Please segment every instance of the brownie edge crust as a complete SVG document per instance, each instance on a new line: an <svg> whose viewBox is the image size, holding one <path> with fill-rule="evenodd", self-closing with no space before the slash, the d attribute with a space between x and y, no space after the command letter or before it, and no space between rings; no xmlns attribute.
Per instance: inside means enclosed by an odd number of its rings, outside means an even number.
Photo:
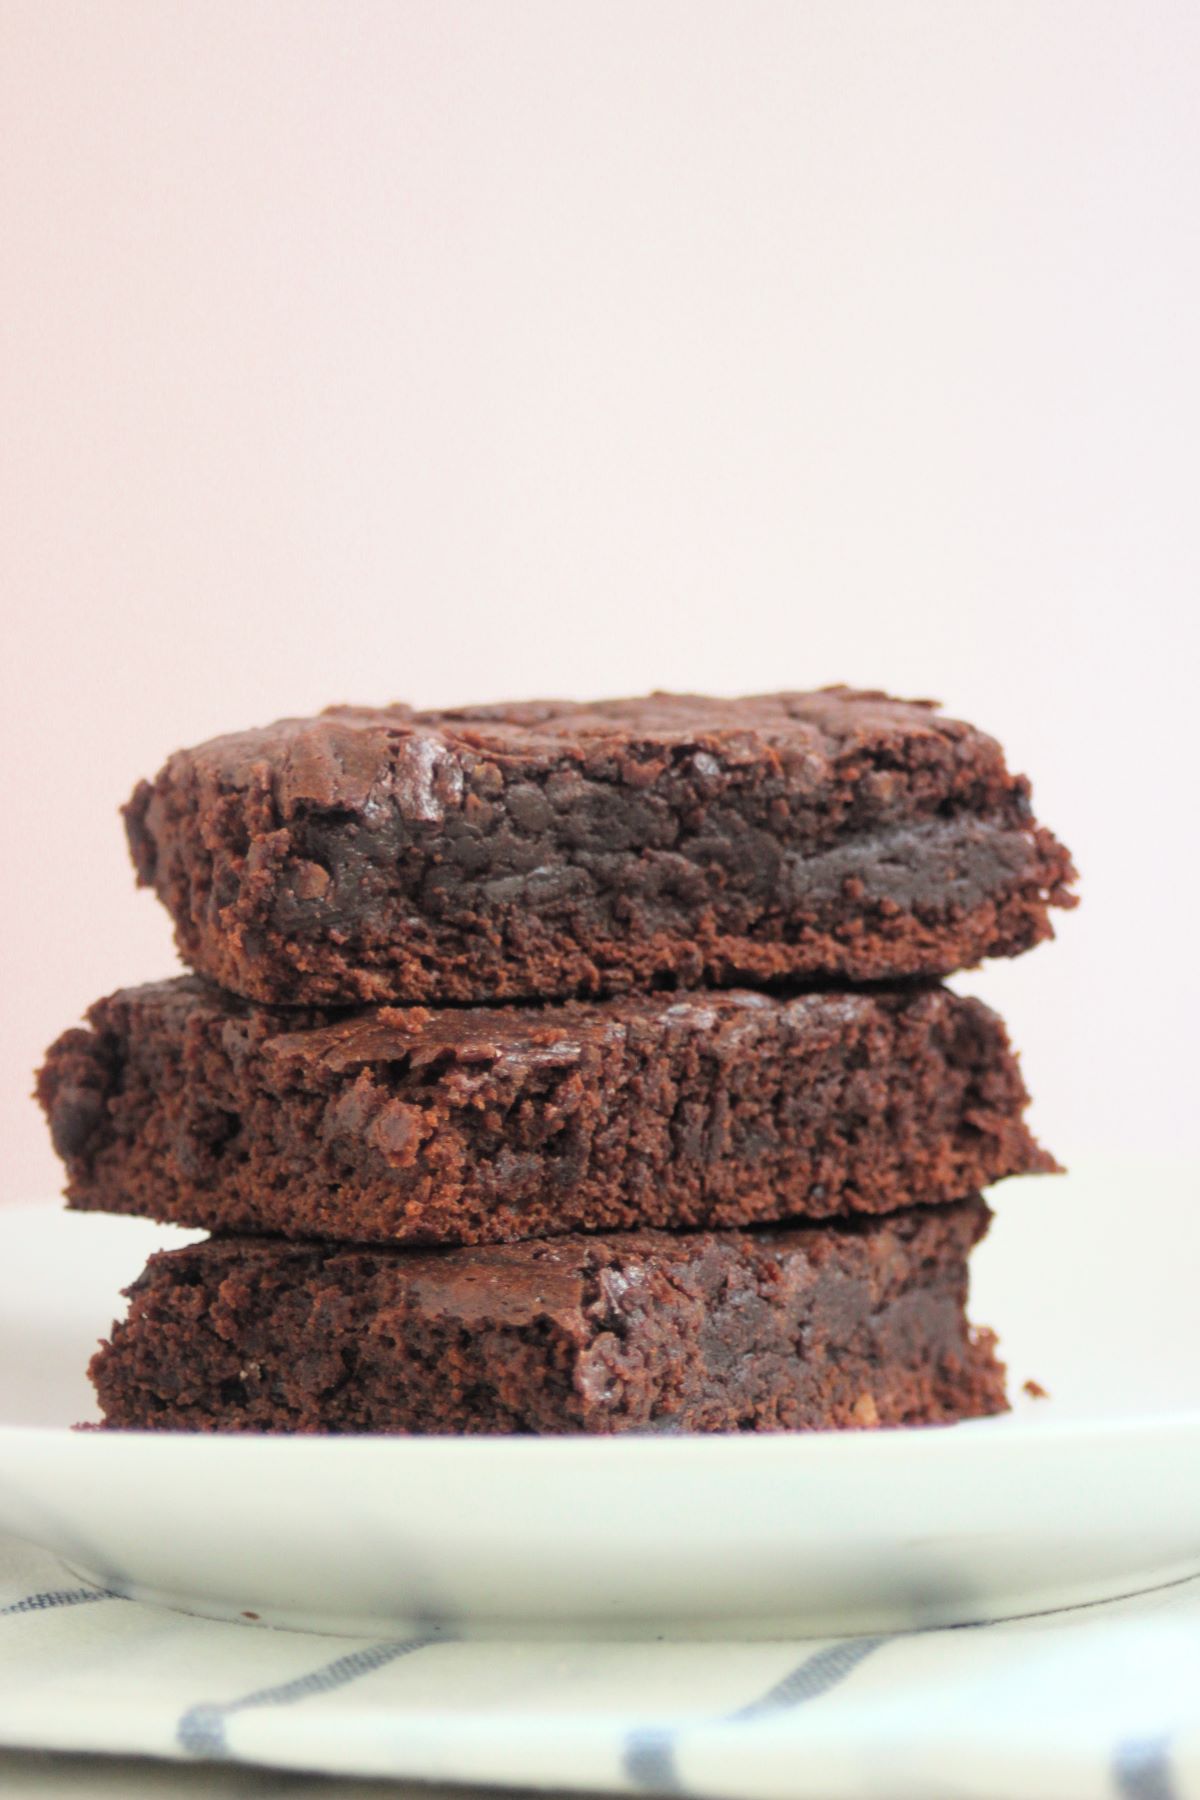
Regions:
<svg viewBox="0 0 1200 1800"><path fill-rule="evenodd" d="M601 994L666 985L693 987L942 975L990 956L1019 954L1050 934L1050 908L1073 904L1070 856L1032 816L1027 780L1011 774L992 738L921 703L844 688L726 700L676 694L594 703L539 702L427 712L347 707L218 739L172 756L152 783L141 783L124 811L139 882L154 888L172 916L183 959L227 989L268 1003L453 1002Z"/></svg>
<svg viewBox="0 0 1200 1800"><path fill-rule="evenodd" d="M282 1432L511 1433L774 1431L946 1422L1005 1409L1003 1374L990 1333L973 1333L966 1322L967 1255L988 1227L988 1209L976 1199L859 1223L675 1236L653 1232L419 1253L227 1237L157 1254L129 1292L129 1312L92 1360L91 1371L108 1428Z"/></svg>

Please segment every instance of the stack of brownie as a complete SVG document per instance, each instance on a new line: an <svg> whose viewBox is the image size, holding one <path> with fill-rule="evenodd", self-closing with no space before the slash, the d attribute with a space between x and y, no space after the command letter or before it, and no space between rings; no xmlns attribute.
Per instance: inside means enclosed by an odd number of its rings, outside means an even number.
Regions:
<svg viewBox="0 0 1200 1800"><path fill-rule="evenodd" d="M109 1426L387 1432L745 1431L946 1421L1001 1410L1005 1391L992 1337L966 1323L967 1258L990 1218L978 1190L1004 1176L1054 1168L1022 1122L1027 1097L1000 1019L939 979L988 955L1016 955L1050 934L1049 908L1072 904L1070 857L1031 816L1028 782L1009 773L995 741L921 703L841 688L730 701L671 695L588 705L543 702L431 712L341 707L179 751L125 809L139 880L157 890L194 974L112 994L52 1047L38 1084L76 1208L149 1215L213 1234L152 1258L91 1369Z"/></svg>

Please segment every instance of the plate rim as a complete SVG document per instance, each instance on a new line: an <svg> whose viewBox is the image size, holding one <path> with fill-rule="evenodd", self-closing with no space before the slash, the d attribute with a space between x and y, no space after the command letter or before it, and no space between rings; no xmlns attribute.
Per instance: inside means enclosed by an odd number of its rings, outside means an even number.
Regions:
<svg viewBox="0 0 1200 1800"><path fill-rule="evenodd" d="M691 1455L777 1459L929 1456L943 1455L955 1445L997 1446L1006 1451L1017 1445L1106 1440L1116 1437L1200 1434L1200 1405L1168 1412L1040 1420L1011 1414L941 1425L912 1425L853 1431L831 1429L767 1433L639 1433L538 1435L522 1434L283 1433L232 1431L144 1430L0 1423L0 1446L36 1448L80 1446L79 1455L109 1455L131 1442L158 1455L187 1444L184 1455L215 1454L233 1458L270 1445L278 1456L334 1458L345 1444L373 1457L396 1453L397 1447L441 1461L477 1460L483 1455L559 1462L638 1454L663 1461Z"/></svg>

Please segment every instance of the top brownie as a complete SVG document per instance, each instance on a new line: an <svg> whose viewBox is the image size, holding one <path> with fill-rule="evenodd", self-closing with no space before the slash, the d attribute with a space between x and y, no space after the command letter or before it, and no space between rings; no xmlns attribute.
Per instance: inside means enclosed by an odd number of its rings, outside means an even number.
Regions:
<svg viewBox="0 0 1200 1800"><path fill-rule="evenodd" d="M124 811L137 874L168 906L184 960L231 991L265 1002L445 1002L603 994L637 988L940 976L991 955L1017 955L1050 934L1049 907L1072 905L1070 855L1032 816L1027 779L1010 774L996 741L924 702L841 688L728 700L669 694L585 704L548 701L419 712L399 704L381 708L334 707L315 719L287 720L174 753L152 783L141 782Z"/></svg>

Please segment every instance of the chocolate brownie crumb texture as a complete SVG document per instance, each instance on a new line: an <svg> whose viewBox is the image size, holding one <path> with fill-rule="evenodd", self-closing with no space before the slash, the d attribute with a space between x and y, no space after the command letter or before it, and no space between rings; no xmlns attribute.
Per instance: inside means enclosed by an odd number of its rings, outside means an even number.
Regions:
<svg viewBox="0 0 1200 1800"><path fill-rule="evenodd" d="M92 1373L108 1426L168 1429L425 1433L763 1431L944 1422L1003 1410L1003 1374L989 1333L972 1334L965 1320L966 1255L987 1227L987 1208L978 1200L856 1224L673 1236L655 1233L423 1252L221 1238L156 1256L131 1291L130 1312L92 1362Z"/></svg>
<svg viewBox="0 0 1200 1800"><path fill-rule="evenodd" d="M581 705L551 702L427 712L346 707L224 738L172 756L153 784L141 783L125 811L139 880L154 887L172 915L184 960L228 989L268 1003L454 1002L599 994L651 988L943 975L987 956L1019 954L1050 934L1049 908L1072 904L1070 856L1032 817L1027 780L1010 774L994 740L924 704L843 688L730 701L675 695Z"/></svg>
<svg viewBox="0 0 1200 1800"><path fill-rule="evenodd" d="M187 1225L335 1240L469 1243L650 1226L693 1228L899 1209L913 1200L948 1202L1009 1174L1054 1168L1021 1118L1027 1097L1000 1020L982 1004L937 987L811 994L785 1000L740 990L485 1009L369 1009L352 1015L282 1014L229 997L193 976L118 993L92 1007L89 1028L67 1032L50 1051L38 1087L77 1208L141 1213Z"/></svg>

